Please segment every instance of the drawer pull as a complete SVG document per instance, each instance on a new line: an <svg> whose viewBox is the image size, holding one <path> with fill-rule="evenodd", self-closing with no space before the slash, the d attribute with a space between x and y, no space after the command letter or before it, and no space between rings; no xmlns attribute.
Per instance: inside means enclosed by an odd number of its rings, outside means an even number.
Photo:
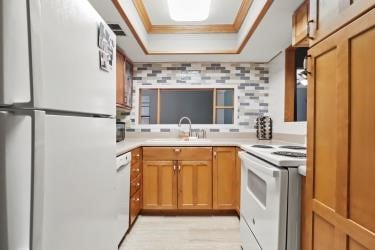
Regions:
<svg viewBox="0 0 375 250"><path fill-rule="evenodd" d="M139 158L140 156L140 154L137 154L136 157Z"/></svg>
<svg viewBox="0 0 375 250"><path fill-rule="evenodd" d="M181 165L178 165L178 169L180 173L181 170Z"/></svg>
<svg viewBox="0 0 375 250"><path fill-rule="evenodd" d="M180 153L181 151L181 149L174 149L175 153Z"/></svg>
<svg viewBox="0 0 375 250"><path fill-rule="evenodd" d="M138 198L134 198L133 201L139 202L141 200Z"/></svg>
<svg viewBox="0 0 375 250"><path fill-rule="evenodd" d="M140 183L136 183L136 186L139 187L140 185Z"/></svg>
<svg viewBox="0 0 375 250"><path fill-rule="evenodd" d="M141 169L137 168L132 171L136 172L140 172L140 170Z"/></svg>

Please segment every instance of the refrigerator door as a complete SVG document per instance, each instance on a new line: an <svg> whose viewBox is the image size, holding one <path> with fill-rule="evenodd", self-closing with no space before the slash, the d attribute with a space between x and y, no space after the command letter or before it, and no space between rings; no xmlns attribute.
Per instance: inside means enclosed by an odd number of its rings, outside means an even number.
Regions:
<svg viewBox="0 0 375 250"><path fill-rule="evenodd" d="M115 116L115 66L107 72L100 69L99 64L99 51L98 42L99 26L102 22L109 36L115 45L116 39L114 34L87 0L34 0L30 2L31 33L32 55L33 90L34 106L39 109L55 110L108 115ZM112 64L116 65L116 58L114 54Z"/></svg>
<svg viewBox="0 0 375 250"><path fill-rule="evenodd" d="M29 50L29 46L27 20L27 1L18 1L0 0L0 106L12 105L16 103L27 103L31 101L30 90Z"/></svg>
<svg viewBox="0 0 375 250"><path fill-rule="evenodd" d="M116 172L115 137L115 120L107 118L98 118L74 116L49 115L42 112L38 112L35 121L35 137L41 141L36 141L35 154L34 189L33 249L42 250L112 250L117 249L116 225Z"/></svg>
<svg viewBox="0 0 375 250"><path fill-rule="evenodd" d="M32 120L31 116L10 111L0 111L0 249L23 250L28 250L30 246L30 230L31 198L32 190L31 186L32 172Z"/></svg>

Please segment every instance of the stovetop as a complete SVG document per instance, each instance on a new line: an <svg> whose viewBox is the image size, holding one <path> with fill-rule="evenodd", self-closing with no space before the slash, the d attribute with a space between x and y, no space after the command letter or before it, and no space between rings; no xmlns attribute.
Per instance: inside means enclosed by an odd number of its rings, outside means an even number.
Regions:
<svg viewBox="0 0 375 250"><path fill-rule="evenodd" d="M298 158L306 158L306 153L297 152L287 151L275 151L277 152L272 152L272 154L283 156Z"/></svg>
<svg viewBox="0 0 375 250"><path fill-rule="evenodd" d="M249 153L254 155L277 166L288 167L297 167L301 165L306 165L306 147L302 145L283 145L257 144L255 145L245 145L241 147Z"/></svg>

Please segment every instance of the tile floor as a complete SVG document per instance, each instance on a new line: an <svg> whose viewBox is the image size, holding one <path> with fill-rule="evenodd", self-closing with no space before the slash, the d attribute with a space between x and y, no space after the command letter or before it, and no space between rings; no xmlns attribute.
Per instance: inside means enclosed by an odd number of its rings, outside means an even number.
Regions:
<svg viewBox="0 0 375 250"><path fill-rule="evenodd" d="M120 249L121 250L240 250L239 218L232 216L140 216L130 233L127 236Z"/></svg>

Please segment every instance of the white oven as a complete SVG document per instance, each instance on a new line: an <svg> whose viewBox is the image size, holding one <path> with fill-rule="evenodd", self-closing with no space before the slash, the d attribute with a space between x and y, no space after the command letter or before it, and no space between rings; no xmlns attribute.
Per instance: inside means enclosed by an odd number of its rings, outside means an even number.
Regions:
<svg viewBox="0 0 375 250"><path fill-rule="evenodd" d="M298 233L299 223L299 218L298 201L295 200L295 194L299 196L299 189L293 188L292 194L288 195L288 190L290 179L297 180L289 175L294 175L294 169L284 168L275 166L248 153L240 151L239 156L241 159L241 224L241 236L242 246L244 250L260 249L269 250L285 250L283 249L294 250L299 249L299 237ZM294 200L292 206L298 206L288 210L288 200ZM288 220L292 221L290 226ZM291 183L292 187L296 184ZM291 233L295 235L287 235Z"/></svg>

